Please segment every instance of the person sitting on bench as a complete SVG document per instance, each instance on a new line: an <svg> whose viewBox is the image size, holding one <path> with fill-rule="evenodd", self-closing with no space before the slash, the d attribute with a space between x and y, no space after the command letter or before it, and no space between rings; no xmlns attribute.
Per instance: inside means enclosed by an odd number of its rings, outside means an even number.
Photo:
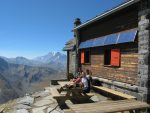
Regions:
<svg viewBox="0 0 150 113"><path fill-rule="evenodd" d="M90 83L91 86L92 82L92 78L91 75L92 77L92 72L88 69L86 69L86 76Z"/></svg>
<svg viewBox="0 0 150 113"><path fill-rule="evenodd" d="M82 76L80 75L77 76L77 77L69 81L73 83L69 84L67 84L63 87L65 88L69 88L78 87L80 86Z"/></svg>
<svg viewBox="0 0 150 113"><path fill-rule="evenodd" d="M87 78L85 73L84 72L82 73L81 86L83 87L82 92L85 93L89 93L90 91L90 86L88 78Z"/></svg>

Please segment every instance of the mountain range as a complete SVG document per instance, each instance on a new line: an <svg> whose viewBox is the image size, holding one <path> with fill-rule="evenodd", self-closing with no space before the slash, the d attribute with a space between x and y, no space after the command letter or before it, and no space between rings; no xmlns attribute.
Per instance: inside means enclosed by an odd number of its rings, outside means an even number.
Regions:
<svg viewBox="0 0 150 113"><path fill-rule="evenodd" d="M66 61L66 55L63 54L58 52L56 53L51 52L46 55L34 58L35 59L28 59L23 57L9 58L4 57L0 57L0 103L4 103L10 100L11 99L17 98L21 96L24 96L24 94L36 91L42 89L44 83L44 85L46 85L50 83L50 80L59 79L66 79L65 73Z"/></svg>
<svg viewBox="0 0 150 113"><path fill-rule="evenodd" d="M17 64L21 64L31 66L46 66L46 67L51 65L52 63L52 65L56 64L60 64L64 66L66 65L66 55L59 52L49 52L49 53L43 56L39 56L35 58L31 59L26 59L28 58L23 57L9 58L1 56L1 58L2 58L8 62L10 63Z"/></svg>

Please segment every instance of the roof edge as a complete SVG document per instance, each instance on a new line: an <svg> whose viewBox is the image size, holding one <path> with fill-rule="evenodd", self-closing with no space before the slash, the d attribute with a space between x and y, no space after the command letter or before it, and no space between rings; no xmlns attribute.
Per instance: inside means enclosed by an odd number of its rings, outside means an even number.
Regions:
<svg viewBox="0 0 150 113"><path fill-rule="evenodd" d="M73 30L77 30L78 29L86 26L94 22L107 16L118 11L131 5L140 1L141 0L131 0L117 7L102 14L84 23L74 28Z"/></svg>

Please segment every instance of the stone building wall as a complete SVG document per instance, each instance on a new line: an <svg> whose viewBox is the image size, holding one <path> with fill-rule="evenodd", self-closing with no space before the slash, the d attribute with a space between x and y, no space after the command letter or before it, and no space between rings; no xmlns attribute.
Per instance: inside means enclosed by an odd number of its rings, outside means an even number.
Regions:
<svg viewBox="0 0 150 113"><path fill-rule="evenodd" d="M75 55L75 51L69 51L69 73L75 74L75 60L76 56Z"/></svg>
<svg viewBox="0 0 150 113"><path fill-rule="evenodd" d="M148 101L146 102L150 103L150 0L142 0L140 1L139 10L139 24L138 22L139 28L139 41L138 48L139 52L138 50L139 57L138 64L139 62L138 67L138 80L139 92L141 96L143 101Z"/></svg>

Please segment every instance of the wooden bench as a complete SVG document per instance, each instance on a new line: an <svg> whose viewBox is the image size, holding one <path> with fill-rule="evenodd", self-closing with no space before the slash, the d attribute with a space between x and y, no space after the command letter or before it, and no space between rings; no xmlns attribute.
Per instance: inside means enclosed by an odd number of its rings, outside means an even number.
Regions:
<svg viewBox="0 0 150 113"><path fill-rule="evenodd" d="M66 103L64 103L66 99L65 96L66 98L66 96L59 93L57 89L53 87L50 88L50 89L52 97L55 99L57 100L55 101L57 101L59 105L62 105Z"/></svg>
<svg viewBox="0 0 150 113"><path fill-rule="evenodd" d="M133 112L131 111L136 111L136 110L140 112L140 110L144 110L146 111L149 107L150 109L150 105L149 105L146 103L131 99L130 100L128 99L125 100L113 101L100 102L96 103L80 104L69 105L70 109L69 110L65 110L64 113L107 113L122 112L129 111Z"/></svg>
<svg viewBox="0 0 150 113"><path fill-rule="evenodd" d="M50 87L51 94L54 99L56 99L59 104L60 104L64 103L65 99L65 96L60 94L57 89L52 87L51 89Z"/></svg>
<svg viewBox="0 0 150 113"><path fill-rule="evenodd" d="M109 93L107 94L112 94L112 95L120 97L124 99L136 99L136 97L123 93L118 91L112 90L112 89L101 86L93 86L93 88L97 89L104 92Z"/></svg>

